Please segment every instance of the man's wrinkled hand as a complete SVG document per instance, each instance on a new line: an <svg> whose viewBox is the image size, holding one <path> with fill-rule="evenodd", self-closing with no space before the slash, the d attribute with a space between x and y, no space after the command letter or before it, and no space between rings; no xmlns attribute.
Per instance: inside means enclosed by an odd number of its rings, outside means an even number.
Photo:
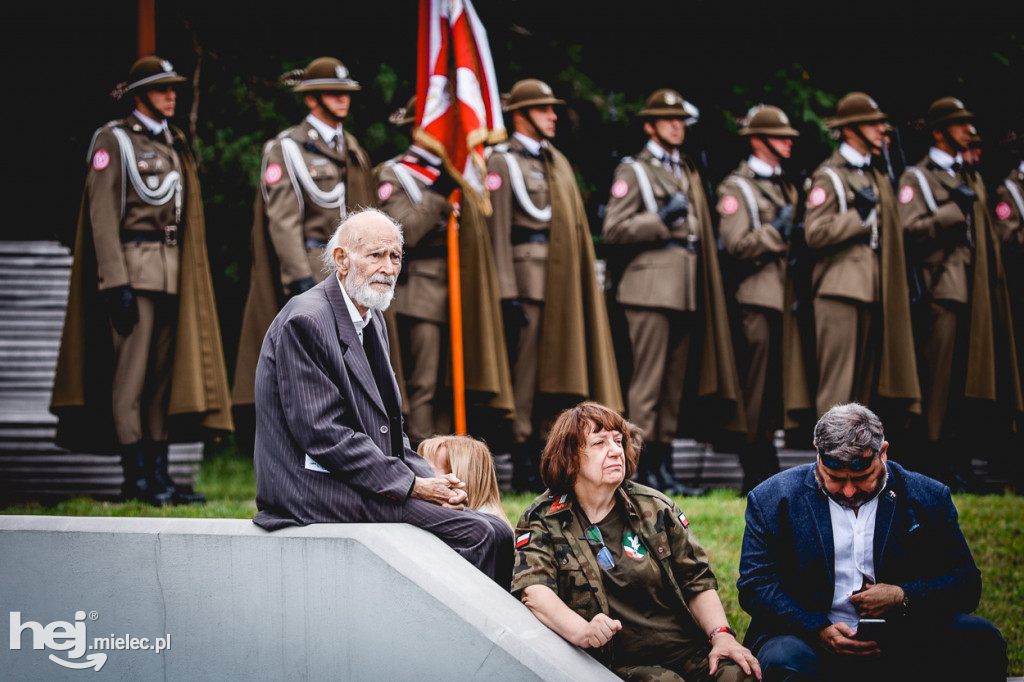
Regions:
<svg viewBox="0 0 1024 682"><path fill-rule="evenodd" d="M465 490L465 483L461 481L453 474L445 474L439 477L427 478L416 477L411 496L413 497L454 509L464 509L467 498L467 494Z"/></svg>
<svg viewBox="0 0 1024 682"><path fill-rule="evenodd" d="M856 631L843 621L830 625L819 632L819 641L822 649L830 653L860 656L872 656L880 653L877 643L872 641L863 641L854 639Z"/></svg>
<svg viewBox="0 0 1024 682"><path fill-rule="evenodd" d="M599 613L583 627L572 640L574 644L582 648L596 648L608 643L615 634L622 629L621 621L614 619L603 613Z"/></svg>
<svg viewBox="0 0 1024 682"><path fill-rule="evenodd" d="M904 591L900 586L880 583L870 585L851 596L851 603L861 617L880 618L903 603Z"/></svg>

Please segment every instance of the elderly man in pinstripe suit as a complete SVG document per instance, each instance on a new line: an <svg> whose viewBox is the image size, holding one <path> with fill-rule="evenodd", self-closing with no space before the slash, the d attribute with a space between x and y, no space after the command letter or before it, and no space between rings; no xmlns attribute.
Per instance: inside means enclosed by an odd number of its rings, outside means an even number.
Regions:
<svg viewBox="0 0 1024 682"><path fill-rule="evenodd" d="M267 530L325 522L406 522L431 532L505 588L509 586L512 563L512 534L507 525L489 515L465 509L464 484L452 475L435 477L429 464L411 449L402 427L400 396L388 359L388 343L382 312L390 304L401 264L403 240L400 226L380 210L368 209L345 217L325 251L325 264L338 272L307 292L292 298L276 317L264 339L256 374L256 416L255 463L258 513L253 521Z"/></svg>

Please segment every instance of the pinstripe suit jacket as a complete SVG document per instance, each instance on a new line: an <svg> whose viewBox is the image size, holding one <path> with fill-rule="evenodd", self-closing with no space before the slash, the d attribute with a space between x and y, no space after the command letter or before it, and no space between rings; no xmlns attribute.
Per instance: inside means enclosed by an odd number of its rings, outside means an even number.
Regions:
<svg viewBox="0 0 1024 682"><path fill-rule="evenodd" d="M391 456L390 422L365 353L353 324L336 277L329 277L314 288L290 300L273 321L265 337L257 367L255 385L256 431L254 460L257 483L257 513L253 522L267 529L323 522L396 522L416 478L434 476L428 463L411 449L405 433L403 456ZM382 313L373 311L374 324L363 332L378 334L383 347L389 349Z"/></svg>

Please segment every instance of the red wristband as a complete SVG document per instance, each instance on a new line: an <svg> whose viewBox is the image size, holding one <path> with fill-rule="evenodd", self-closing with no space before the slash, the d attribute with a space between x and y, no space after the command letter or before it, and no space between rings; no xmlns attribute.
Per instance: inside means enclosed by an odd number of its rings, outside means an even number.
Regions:
<svg viewBox="0 0 1024 682"><path fill-rule="evenodd" d="M712 631L709 635L709 642L712 642L716 635L721 633L726 632L730 634L734 637L736 637L736 633L731 627L727 626L722 626Z"/></svg>

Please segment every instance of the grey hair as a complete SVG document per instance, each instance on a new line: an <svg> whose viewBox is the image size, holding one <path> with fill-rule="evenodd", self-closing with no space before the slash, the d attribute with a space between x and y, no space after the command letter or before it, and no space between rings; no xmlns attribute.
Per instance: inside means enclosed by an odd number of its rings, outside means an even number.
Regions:
<svg viewBox="0 0 1024 682"><path fill-rule="evenodd" d="M341 219L334 233L321 254L321 259L323 266L323 272L329 274L335 271L334 251L339 245L354 246L362 242L362 236L358 234L350 235L349 224L354 217L369 213L374 213L381 216L394 226L398 234L400 246L404 247L404 237L402 225L386 213L376 208L370 207L355 210Z"/></svg>
<svg viewBox="0 0 1024 682"><path fill-rule="evenodd" d="M819 420L814 429L814 444L818 452L846 464L864 455L865 451L869 451L874 455L878 454L884 442L883 426L878 416L866 407L857 403L834 405Z"/></svg>

